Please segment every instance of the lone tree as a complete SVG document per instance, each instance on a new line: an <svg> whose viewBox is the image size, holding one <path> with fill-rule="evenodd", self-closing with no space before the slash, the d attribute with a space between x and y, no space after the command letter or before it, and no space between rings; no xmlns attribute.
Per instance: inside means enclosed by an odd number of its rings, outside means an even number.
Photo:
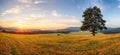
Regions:
<svg viewBox="0 0 120 55"><path fill-rule="evenodd" d="M102 19L103 15L101 13L100 8L99 8L96 6L95 5L92 9L91 7L86 9L83 13L82 17L84 17L84 21L81 22L83 23L81 29L83 31L88 31L92 32L93 36L95 36L95 35L98 31L102 31L103 29L107 29L105 25L105 23L106 21Z"/></svg>

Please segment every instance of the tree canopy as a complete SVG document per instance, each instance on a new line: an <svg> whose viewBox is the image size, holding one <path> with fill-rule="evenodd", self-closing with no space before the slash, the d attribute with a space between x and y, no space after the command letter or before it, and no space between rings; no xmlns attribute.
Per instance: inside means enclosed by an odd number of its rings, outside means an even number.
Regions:
<svg viewBox="0 0 120 55"><path fill-rule="evenodd" d="M103 15L101 13L100 7L99 9L97 6L93 6L95 7L90 8L92 7L86 9L83 13L82 17L84 17L84 20L81 22L83 23L81 27L81 30L84 31L88 31L92 32L93 36L95 36L95 35L98 31L102 31L103 29L107 29L107 26L106 28L105 23L106 21L102 19Z"/></svg>

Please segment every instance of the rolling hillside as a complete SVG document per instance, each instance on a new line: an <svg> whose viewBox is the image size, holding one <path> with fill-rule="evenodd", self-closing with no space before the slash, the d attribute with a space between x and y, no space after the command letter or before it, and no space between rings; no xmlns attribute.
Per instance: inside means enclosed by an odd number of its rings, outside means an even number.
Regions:
<svg viewBox="0 0 120 55"><path fill-rule="evenodd" d="M63 34L57 35L57 33L53 34L40 34L28 35L14 34L4 33L0 33L0 55L120 55L120 33L116 34L97 34L95 37L88 33L87 32L87 36L86 33L77 32L73 32L75 33Z"/></svg>

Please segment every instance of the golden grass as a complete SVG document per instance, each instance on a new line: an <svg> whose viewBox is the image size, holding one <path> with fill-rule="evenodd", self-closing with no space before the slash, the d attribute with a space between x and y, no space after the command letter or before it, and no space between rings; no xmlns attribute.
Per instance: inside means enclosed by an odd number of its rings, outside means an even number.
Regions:
<svg viewBox="0 0 120 55"><path fill-rule="evenodd" d="M120 55L120 33L116 34L98 34L95 36L93 36L89 34L84 35L86 34L81 35L78 33L72 34L74 33L66 34L62 34L59 36L56 35L58 34L44 34L28 35L12 34L4 33L0 33L0 55Z"/></svg>

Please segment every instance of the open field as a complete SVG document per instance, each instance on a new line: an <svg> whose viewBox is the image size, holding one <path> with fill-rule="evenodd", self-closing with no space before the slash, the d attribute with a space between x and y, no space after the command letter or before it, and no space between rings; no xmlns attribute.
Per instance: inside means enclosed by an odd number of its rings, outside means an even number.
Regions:
<svg viewBox="0 0 120 55"><path fill-rule="evenodd" d="M29 35L13 34L4 33L0 33L0 55L120 55L120 33L116 34L98 34L95 36L90 35L92 34L80 34L78 31L78 33L62 34L59 35L59 36L56 34L39 34Z"/></svg>

